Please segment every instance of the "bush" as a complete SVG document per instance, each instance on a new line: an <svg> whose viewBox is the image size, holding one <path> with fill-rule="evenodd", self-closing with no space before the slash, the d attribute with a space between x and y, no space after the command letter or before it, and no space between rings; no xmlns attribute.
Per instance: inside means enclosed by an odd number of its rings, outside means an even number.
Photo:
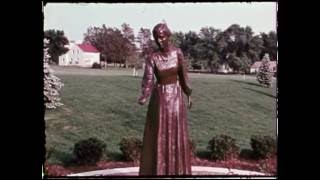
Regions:
<svg viewBox="0 0 320 180"><path fill-rule="evenodd" d="M207 148L211 151L211 155L209 156L213 159L220 160L228 160L233 159L238 157L239 153L239 147L235 145L236 140L229 136L225 135L218 135L220 136L216 136L211 139L208 144L209 144Z"/></svg>
<svg viewBox="0 0 320 180"><path fill-rule="evenodd" d="M270 87L272 82L272 77L273 75L270 68L270 62L269 55L267 54L265 54L261 62L261 64L259 68L259 70L257 74L257 81L261 84L267 87Z"/></svg>
<svg viewBox="0 0 320 180"><path fill-rule="evenodd" d="M122 139L119 144L120 148L120 149L122 152L123 156L126 161L130 161L139 162L142 149L142 142L140 139L133 137L125 137L127 138L122 138Z"/></svg>
<svg viewBox="0 0 320 180"><path fill-rule="evenodd" d="M266 158L275 154L276 152L276 140L269 136L252 136L251 139L250 145L251 145L253 152L253 157L260 159Z"/></svg>
<svg viewBox="0 0 320 180"><path fill-rule="evenodd" d="M92 66L93 69L101 69L102 68L101 64L95 62Z"/></svg>
<svg viewBox="0 0 320 180"><path fill-rule="evenodd" d="M267 174L268 175L275 175L277 172L277 161L276 157L269 157L265 159L259 160L258 164L259 170Z"/></svg>
<svg viewBox="0 0 320 180"><path fill-rule="evenodd" d="M102 158L104 151L106 147L105 143L104 143L96 138L90 138L88 139L82 140L78 142L75 144L73 153L75 156L76 157L76 161L80 164L91 165L95 164Z"/></svg>
<svg viewBox="0 0 320 180"><path fill-rule="evenodd" d="M43 79L44 85L43 89L44 99L44 107L47 109L54 109L58 107L64 105L61 102L60 92L62 88L64 85L61 80L61 79L54 75L54 71L50 68L49 63L50 56L48 52L48 43L49 43L47 39L44 39L43 58L43 72L44 74Z"/></svg>

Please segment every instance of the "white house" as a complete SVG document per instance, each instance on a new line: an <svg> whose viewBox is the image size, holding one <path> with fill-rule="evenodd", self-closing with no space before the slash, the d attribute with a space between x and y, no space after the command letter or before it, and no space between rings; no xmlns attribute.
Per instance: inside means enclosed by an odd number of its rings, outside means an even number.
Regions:
<svg viewBox="0 0 320 180"><path fill-rule="evenodd" d="M257 73L259 69L259 68L261 65L261 61L256 61L250 68L250 73ZM271 72L276 73L277 71L277 65L276 61L270 61L269 63L269 67L271 71Z"/></svg>
<svg viewBox="0 0 320 180"><path fill-rule="evenodd" d="M219 65L219 67L217 71L220 73L229 73L233 72L233 69L230 67L229 66L227 63L223 63L225 64Z"/></svg>
<svg viewBox="0 0 320 180"><path fill-rule="evenodd" d="M66 53L60 56L59 57L59 65L64 66L73 66L88 67L92 67L92 66L96 61L96 63L100 63L100 53L95 47L90 44L87 43L83 44L70 43L68 49L69 47L69 51Z"/></svg>

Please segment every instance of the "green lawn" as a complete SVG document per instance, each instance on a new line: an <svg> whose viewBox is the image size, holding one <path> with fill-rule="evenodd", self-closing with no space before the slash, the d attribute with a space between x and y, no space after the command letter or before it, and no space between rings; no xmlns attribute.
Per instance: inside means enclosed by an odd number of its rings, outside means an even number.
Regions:
<svg viewBox="0 0 320 180"><path fill-rule="evenodd" d="M47 111L45 116L46 126L46 147L56 147L48 163L62 163L68 161L71 157L74 144L79 140L91 137L96 137L104 141L107 145L107 153L105 158L115 159L119 158L120 152L118 144L123 136L134 136L142 139L147 105L141 106L136 103L138 97L140 93L141 77L133 77L126 75L109 76L67 75L59 74L58 77L61 78L65 85L62 90L61 94L64 105L54 110ZM248 78L244 80L239 76L194 75L190 74L193 88L193 107L188 113L188 119L190 134L197 146L197 151L206 151L206 147L208 142L213 136L221 134L226 134L235 138L240 148L250 148L250 135L270 135L275 137L276 133L276 88L264 88L259 86L254 78Z"/></svg>

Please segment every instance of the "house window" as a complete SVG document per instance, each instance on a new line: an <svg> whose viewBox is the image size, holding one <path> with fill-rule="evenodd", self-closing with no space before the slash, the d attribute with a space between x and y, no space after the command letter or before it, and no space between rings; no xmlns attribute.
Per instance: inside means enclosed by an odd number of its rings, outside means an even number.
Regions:
<svg viewBox="0 0 320 180"><path fill-rule="evenodd" d="M79 64L79 58L77 58L76 64Z"/></svg>

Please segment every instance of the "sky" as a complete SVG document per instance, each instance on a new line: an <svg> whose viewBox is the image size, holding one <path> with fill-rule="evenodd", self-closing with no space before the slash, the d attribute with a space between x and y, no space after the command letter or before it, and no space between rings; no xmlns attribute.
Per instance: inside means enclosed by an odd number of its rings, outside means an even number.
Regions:
<svg viewBox="0 0 320 180"><path fill-rule="evenodd" d="M171 31L176 32L180 31L185 32L191 31L200 32L201 27L206 27L211 26L217 29L224 30L233 24L239 24L241 27L250 26L255 34L262 32L268 33L271 31L276 31L277 25L277 20L276 16L277 10L277 6L276 2L256 2L246 3L235 2L231 3L49 3L43 8L44 18L44 30L52 29L63 30L66 36L70 40L81 41L88 28L93 26L100 27L104 24L108 27L114 27L121 29L122 23L128 23L134 30L136 36L141 27L152 30L155 25L161 22L165 21Z"/></svg>

